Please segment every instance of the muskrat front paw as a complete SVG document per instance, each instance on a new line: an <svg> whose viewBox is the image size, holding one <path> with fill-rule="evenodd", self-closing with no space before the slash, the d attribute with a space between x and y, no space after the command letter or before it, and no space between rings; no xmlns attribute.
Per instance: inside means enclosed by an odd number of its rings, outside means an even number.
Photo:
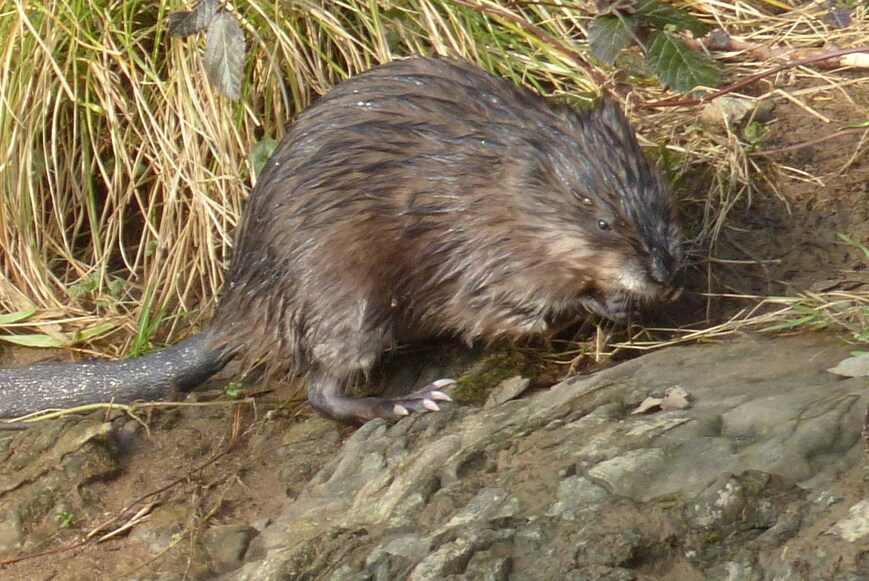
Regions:
<svg viewBox="0 0 869 581"><path fill-rule="evenodd" d="M586 309L602 318L609 319L615 321L623 321L638 312L638 305L632 302L630 298L622 293L609 295L596 295L585 298L582 302Z"/></svg>

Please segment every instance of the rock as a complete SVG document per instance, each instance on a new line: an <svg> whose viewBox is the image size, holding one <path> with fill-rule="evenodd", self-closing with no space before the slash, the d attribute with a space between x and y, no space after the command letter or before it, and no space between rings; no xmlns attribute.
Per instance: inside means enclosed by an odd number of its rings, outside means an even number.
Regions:
<svg viewBox="0 0 869 581"><path fill-rule="evenodd" d="M661 350L590 376L570 379L547 391L485 409L446 405L443 413L409 417L395 424L375 420L363 426L263 531L256 557L228 578L240 580L297 578L324 579L599 579L672 578L684 579L865 578L869 540L865 522L865 456L859 430L869 394L862 379L840 379L824 371L847 354L848 347L818 337L771 341L753 340ZM692 407L632 417L629 411L646 397L676 383L690 392Z"/></svg>
<svg viewBox="0 0 869 581"><path fill-rule="evenodd" d="M203 545L206 551L211 558L213 570L218 573L226 573L240 567L251 540L257 533L256 529L243 524L233 524L209 527L204 536Z"/></svg>
<svg viewBox="0 0 869 581"><path fill-rule="evenodd" d="M582 520L588 513L597 509L610 497L605 489L582 476L570 476L559 482L558 488L556 492L556 501L546 515L574 521Z"/></svg>
<svg viewBox="0 0 869 581"><path fill-rule="evenodd" d="M488 409L500 405L516 398L526 391L532 380L518 376L514 377L504 380L491 391L483 407Z"/></svg>
<svg viewBox="0 0 869 581"><path fill-rule="evenodd" d="M512 567L511 559L498 555L491 551L478 551L471 559L465 569L463 578L470 579L476 579L482 581L508 581Z"/></svg>
<svg viewBox="0 0 869 581"><path fill-rule="evenodd" d="M700 120L711 126L738 126L745 122L749 117L756 119L761 122L771 121L774 105L771 100L758 101L749 97L730 95L725 95L706 103L700 113Z"/></svg>
<svg viewBox="0 0 869 581"><path fill-rule="evenodd" d="M9 511L0 520L0 551L7 551L11 549L18 548L22 546L24 539L24 532L22 526L20 513L16 511Z"/></svg>
<svg viewBox="0 0 869 581"><path fill-rule="evenodd" d="M869 500L861 500L851 507L847 516L836 522L829 530L830 533L840 537L844 540L852 543L863 539L869 535Z"/></svg>
<svg viewBox="0 0 869 581"><path fill-rule="evenodd" d="M186 508L183 503L177 500L160 505L153 509L148 519L132 530L131 538L144 543L152 554L157 555L166 551L176 542L177 536L183 534L186 518Z"/></svg>

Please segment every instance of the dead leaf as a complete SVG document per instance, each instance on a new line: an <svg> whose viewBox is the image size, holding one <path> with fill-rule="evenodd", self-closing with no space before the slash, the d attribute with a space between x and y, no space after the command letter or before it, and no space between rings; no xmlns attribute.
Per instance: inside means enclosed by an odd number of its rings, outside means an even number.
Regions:
<svg viewBox="0 0 869 581"><path fill-rule="evenodd" d="M665 389L663 397L648 397L630 413L634 415L645 413L656 408L662 411L666 410L685 409L690 406L688 399L689 395L687 391L680 386L676 385Z"/></svg>
<svg viewBox="0 0 869 581"><path fill-rule="evenodd" d="M630 413L633 415L642 414L654 408L660 408L662 402L662 398L648 397Z"/></svg>
<svg viewBox="0 0 869 581"><path fill-rule="evenodd" d="M843 360L835 366L828 369L829 372L846 377L865 377L869 376L869 353L864 353L859 355L847 358Z"/></svg>
<svg viewBox="0 0 869 581"><path fill-rule="evenodd" d="M665 390L661 403L662 410L685 409L690 406L688 399L689 394L685 389L680 386L676 385Z"/></svg>

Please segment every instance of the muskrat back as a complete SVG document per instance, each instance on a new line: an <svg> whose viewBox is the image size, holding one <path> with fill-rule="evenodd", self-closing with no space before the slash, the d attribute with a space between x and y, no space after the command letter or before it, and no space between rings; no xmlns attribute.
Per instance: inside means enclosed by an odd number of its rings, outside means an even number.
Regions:
<svg viewBox="0 0 869 581"><path fill-rule="evenodd" d="M64 365L51 372L65 397L32 396L33 368L0 373L0 413L30 409L39 403L85 403L114 389L119 402L155 392L147 383L159 378L158 393L190 386L237 356L247 368L295 369L308 373L310 403L333 418L360 420L437 409L440 382L400 398L353 398L343 391L350 378L371 368L385 349L396 343L445 333L470 341L517 337L544 332L553 318L587 311L620 320L639 302L667 299L680 256L674 211L662 179L643 154L625 117L609 99L588 114L551 102L469 64L440 59L416 58L382 65L339 84L300 115L263 169L242 218L228 278L214 318L202 335L158 355L139 359L134 372L113 362L92 363L85 373Z"/></svg>

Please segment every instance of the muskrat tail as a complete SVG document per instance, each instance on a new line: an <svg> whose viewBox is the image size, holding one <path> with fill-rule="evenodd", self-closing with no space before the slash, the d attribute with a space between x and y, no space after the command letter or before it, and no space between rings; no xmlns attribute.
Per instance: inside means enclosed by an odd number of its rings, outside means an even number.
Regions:
<svg viewBox="0 0 869 581"><path fill-rule="evenodd" d="M229 359L221 349L214 347L207 332L203 332L164 350L128 360L41 364L9 369L0 369L0 417L16 417L49 408L66 408L104 402L124 404L140 400L149 401L164 399L173 391L188 391L224 367Z"/></svg>

